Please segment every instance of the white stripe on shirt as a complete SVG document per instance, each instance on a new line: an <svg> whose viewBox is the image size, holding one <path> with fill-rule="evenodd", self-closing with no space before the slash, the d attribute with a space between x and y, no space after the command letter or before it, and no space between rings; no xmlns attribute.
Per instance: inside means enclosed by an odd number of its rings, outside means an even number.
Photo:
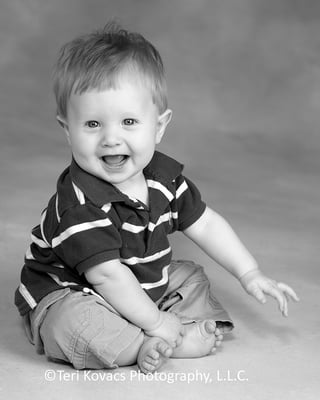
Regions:
<svg viewBox="0 0 320 400"><path fill-rule="evenodd" d="M108 213L111 209L111 205L112 207L111 203L107 203L105 204L100 208L106 213Z"/></svg>
<svg viewBox="0 0 320 400"><path fill-rule="evenodd" d="M31 309L35 308L37 304L35 300L24 284L20 283L19 287L19 291L20 293L26 301L30 307Z"/></svg>
<svg viewBox="0 0 320 400"><path fill-rule="evenodd" d="M42 248L50 248L50 246L44 241L36 237L35 235L31 234L31 238L33 243L34 243L38 246Z"/></svg>
<svg viewBox="0 0 320 400"><path fill-rule="evenodd" d="M172 219L177 219L178 217L178 213L176 212L171 212L171 211L167 213L161 215L158 220L155 224L151 222L148 224L148 228L152 233L156 227L160 225L164 222L168 222Z"/></svg>
<svg viewBox="0 0 320 400"><path fill-rule="evenodd" d="M50 246L50 245L45 236L44 231L44 223L47 213L47 209L45 210L44 211L41 216L40 228L42 237L45 242L48 246L49 248Z"/></svg>
<svg viewBox="0 0 320 400"><path fill-rule="evenodd" d="M183 182L178 188L176 191L176 196L177 200L187 189L188 191L188 186L186 182L187 181L183 181Z"/></svg>
<svg viewBox="0 0 320 400"><path fill-rule="evenodd" d="M147 283L141 284L141 286L142 288L147 290L164 285L165 284L168 282L168 269L170 266L169 264L162 269L162 279L156 282L152 283Z"/></svg>
<svg viewBox="0 0 320 400"><path fill-rule="evenodd" d="M72 185L75 193L78 200L81 205L85 204L85 198L84 194L78 186L73 182L72 181Z"/></svg>
<svg viewBox="0 0 320 400"><path fill-rule="evenodd" d="M140 226L132 224L126 222L122 224L122 229L133 233L139 233L145 230L145 226Z"/></svg>
<svg viewBox="0 0 320 400"><path fill-rule="evenodd" d="M78 283L65 281L61 281L57 275L50 273L47 274L60 286L65 287L72 286L76 286L80 284Z"/></svg>
<svg viewBox="0 0 320 400"><path fill-rule="evenodd" d="M171 219L176 219L178 218L178 214L177 212L169 212L164 214L159 217L156 223L149 222L148 227L149 232L153 232L155 228L165 222L170 222ZM139 233L145 230L146 226L130 224L126 222L122 224L122 229L133 233Z"/></svg>
<svg viewBox="0 0 320 400"><path fill-rule="evenodd" d="M62 269L66 268L62 265L57 263L55 263L50 264L54 267Z"/></svg>
<svg viewBox="0 0 320 400"><path fill-rule="evenodd" d="M58 209L58 193L56 193L56 199L55 203L56 215L58 223L60 223L61 218L60 217Z"/></svg>
<svg viewBox="0 0 320 400"><path fill-rule="evenodd" d="M128 259L125 259L121 258L121 262L122 262L129 265L134 265L140 263L146 263L154 261L161 258L172 251L170 246L166 249L149 256L142 258L136 257L132 257Z"/></svg>
<svg viewBox="0 0 320 400"><path fill-rule="evenodd" d="M90 222L87 222L71 226L55 238L52 239L52 246L53 248L59 246L63 241L67 239L71 236L77 233L89 230L94 228L110 226L112 223L109 218L105 218L105 219L98 220Z"/></svg>
<svg viewBox="0 0 320 400"><path fill-rule="evenodd" d="M147 178L147 183L148 187L158 190L164 194L167 199L171 202L174 198L173 194L163 185L160 182L148 179Z"/></svg>
<svg viewBox="0 0 320 400"><path fill-rule="evenodd" d="M35 260L35 258L32 253L31 249L30 245L25 254L25 258L28 260Z"/></svg>

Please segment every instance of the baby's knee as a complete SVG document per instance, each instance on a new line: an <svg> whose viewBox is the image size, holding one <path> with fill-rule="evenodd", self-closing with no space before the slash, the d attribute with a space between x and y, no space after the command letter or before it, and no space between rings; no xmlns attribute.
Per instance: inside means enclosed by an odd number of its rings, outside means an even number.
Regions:
<svg viewBox="0 0 320 400"><path fill-rule="evenodd" d="M72 362L72 352L70 343L71 343L75 332L78 330L77 325L78 314L73 309L69 307L68 303L63 300L58 301L48 308L47 312L39 328L39 332L45 354L49 359L68 362ZM84 314L87 310L83 310Z"/></svg>
<svg viewBox="0 0 320 400"><path fill-rule="evenodd" d="M202 266L190 261L186 263L186 267L189 271L189 275L188 282L197 283L208 283L209 281L204 269Z"/></svg>
<svg viewBox="0 0 320 400"><path fill-rule="evenodd" d="M186 281L192 280L197 281L204 281L208 280L207 276L205 273L204 269L201 265L197 264L192 261L188 260L177 260L172 262L172 269L176 271Z"/></svg>
<svg viewBox="0 0 320 400"><path fill-rule="evenodd" d="M107 304L93 295L84 295L80 292L67 297L51 306L42 324L40 333L43 341L45 355L51 359L63 361L70 363L77 369L89 368L90 369L113 368L118 365L117 360L118 355L125 349L129 347L139 335L141 330L119 316L110 311ZM135 349L132 345L132 350L128 357L127 363L136 361ZM139 347L137 343L136 354Z"/></svg>

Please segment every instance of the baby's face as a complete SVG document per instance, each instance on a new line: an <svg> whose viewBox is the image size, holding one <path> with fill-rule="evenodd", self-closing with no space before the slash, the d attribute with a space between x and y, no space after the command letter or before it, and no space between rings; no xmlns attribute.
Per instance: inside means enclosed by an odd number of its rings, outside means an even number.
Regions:
<svg viewBox="0 0 320 400"><path fill-rule="evenodd" d="M169 110L160 117L157 107L152 100L151 91L140 83L124 78L118 89L94 90L81 94L72 94L69 100L67 118L63 123L72 149L73 157L81 168L94 175L112 184L125 192L127 188L143 179L143 170L150 161L154 153L156 144L160 142L168 120L167 115Z"/></svg>

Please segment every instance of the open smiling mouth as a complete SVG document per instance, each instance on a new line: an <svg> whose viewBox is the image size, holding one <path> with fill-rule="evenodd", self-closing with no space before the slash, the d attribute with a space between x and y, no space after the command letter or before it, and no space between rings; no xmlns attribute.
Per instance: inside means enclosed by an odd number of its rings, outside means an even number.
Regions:
<svg viewBox="0 0 320 400"><path fill-rule="evenodd" d="M130 156L124 155L111 155L107 156L103 156L102 159L105 164L110 168L119 168L123 166L129 157Z"/></svg>

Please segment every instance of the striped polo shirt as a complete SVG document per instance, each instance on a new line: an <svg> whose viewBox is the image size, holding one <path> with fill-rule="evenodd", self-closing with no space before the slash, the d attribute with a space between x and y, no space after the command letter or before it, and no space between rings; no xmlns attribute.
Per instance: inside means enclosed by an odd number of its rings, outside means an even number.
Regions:
<svg viewBox="0 0 320 400"><path fill-rule="evenodd" d="M75 290L93 290L83 274L88 269L103 262L118 259L132 271L143 288L154 301L158 300L165 291L168 284L168 271L170 267L172 252L167 235L179 230L184 230L194 223L204 212L205 205L196 186L188 179L182 175L183 166L173 159L157 151L151 161L144 171L149 193L149 206L120 192L116 187L84 171L73 161L60 177L57 184L57 190L42 214L40 224L33 229L31 236L32 242L26 253L24 266L21 273L21 281L15 296L15 302L21 315L34 308L43 297L53 291L69 287Z"/></svg>

